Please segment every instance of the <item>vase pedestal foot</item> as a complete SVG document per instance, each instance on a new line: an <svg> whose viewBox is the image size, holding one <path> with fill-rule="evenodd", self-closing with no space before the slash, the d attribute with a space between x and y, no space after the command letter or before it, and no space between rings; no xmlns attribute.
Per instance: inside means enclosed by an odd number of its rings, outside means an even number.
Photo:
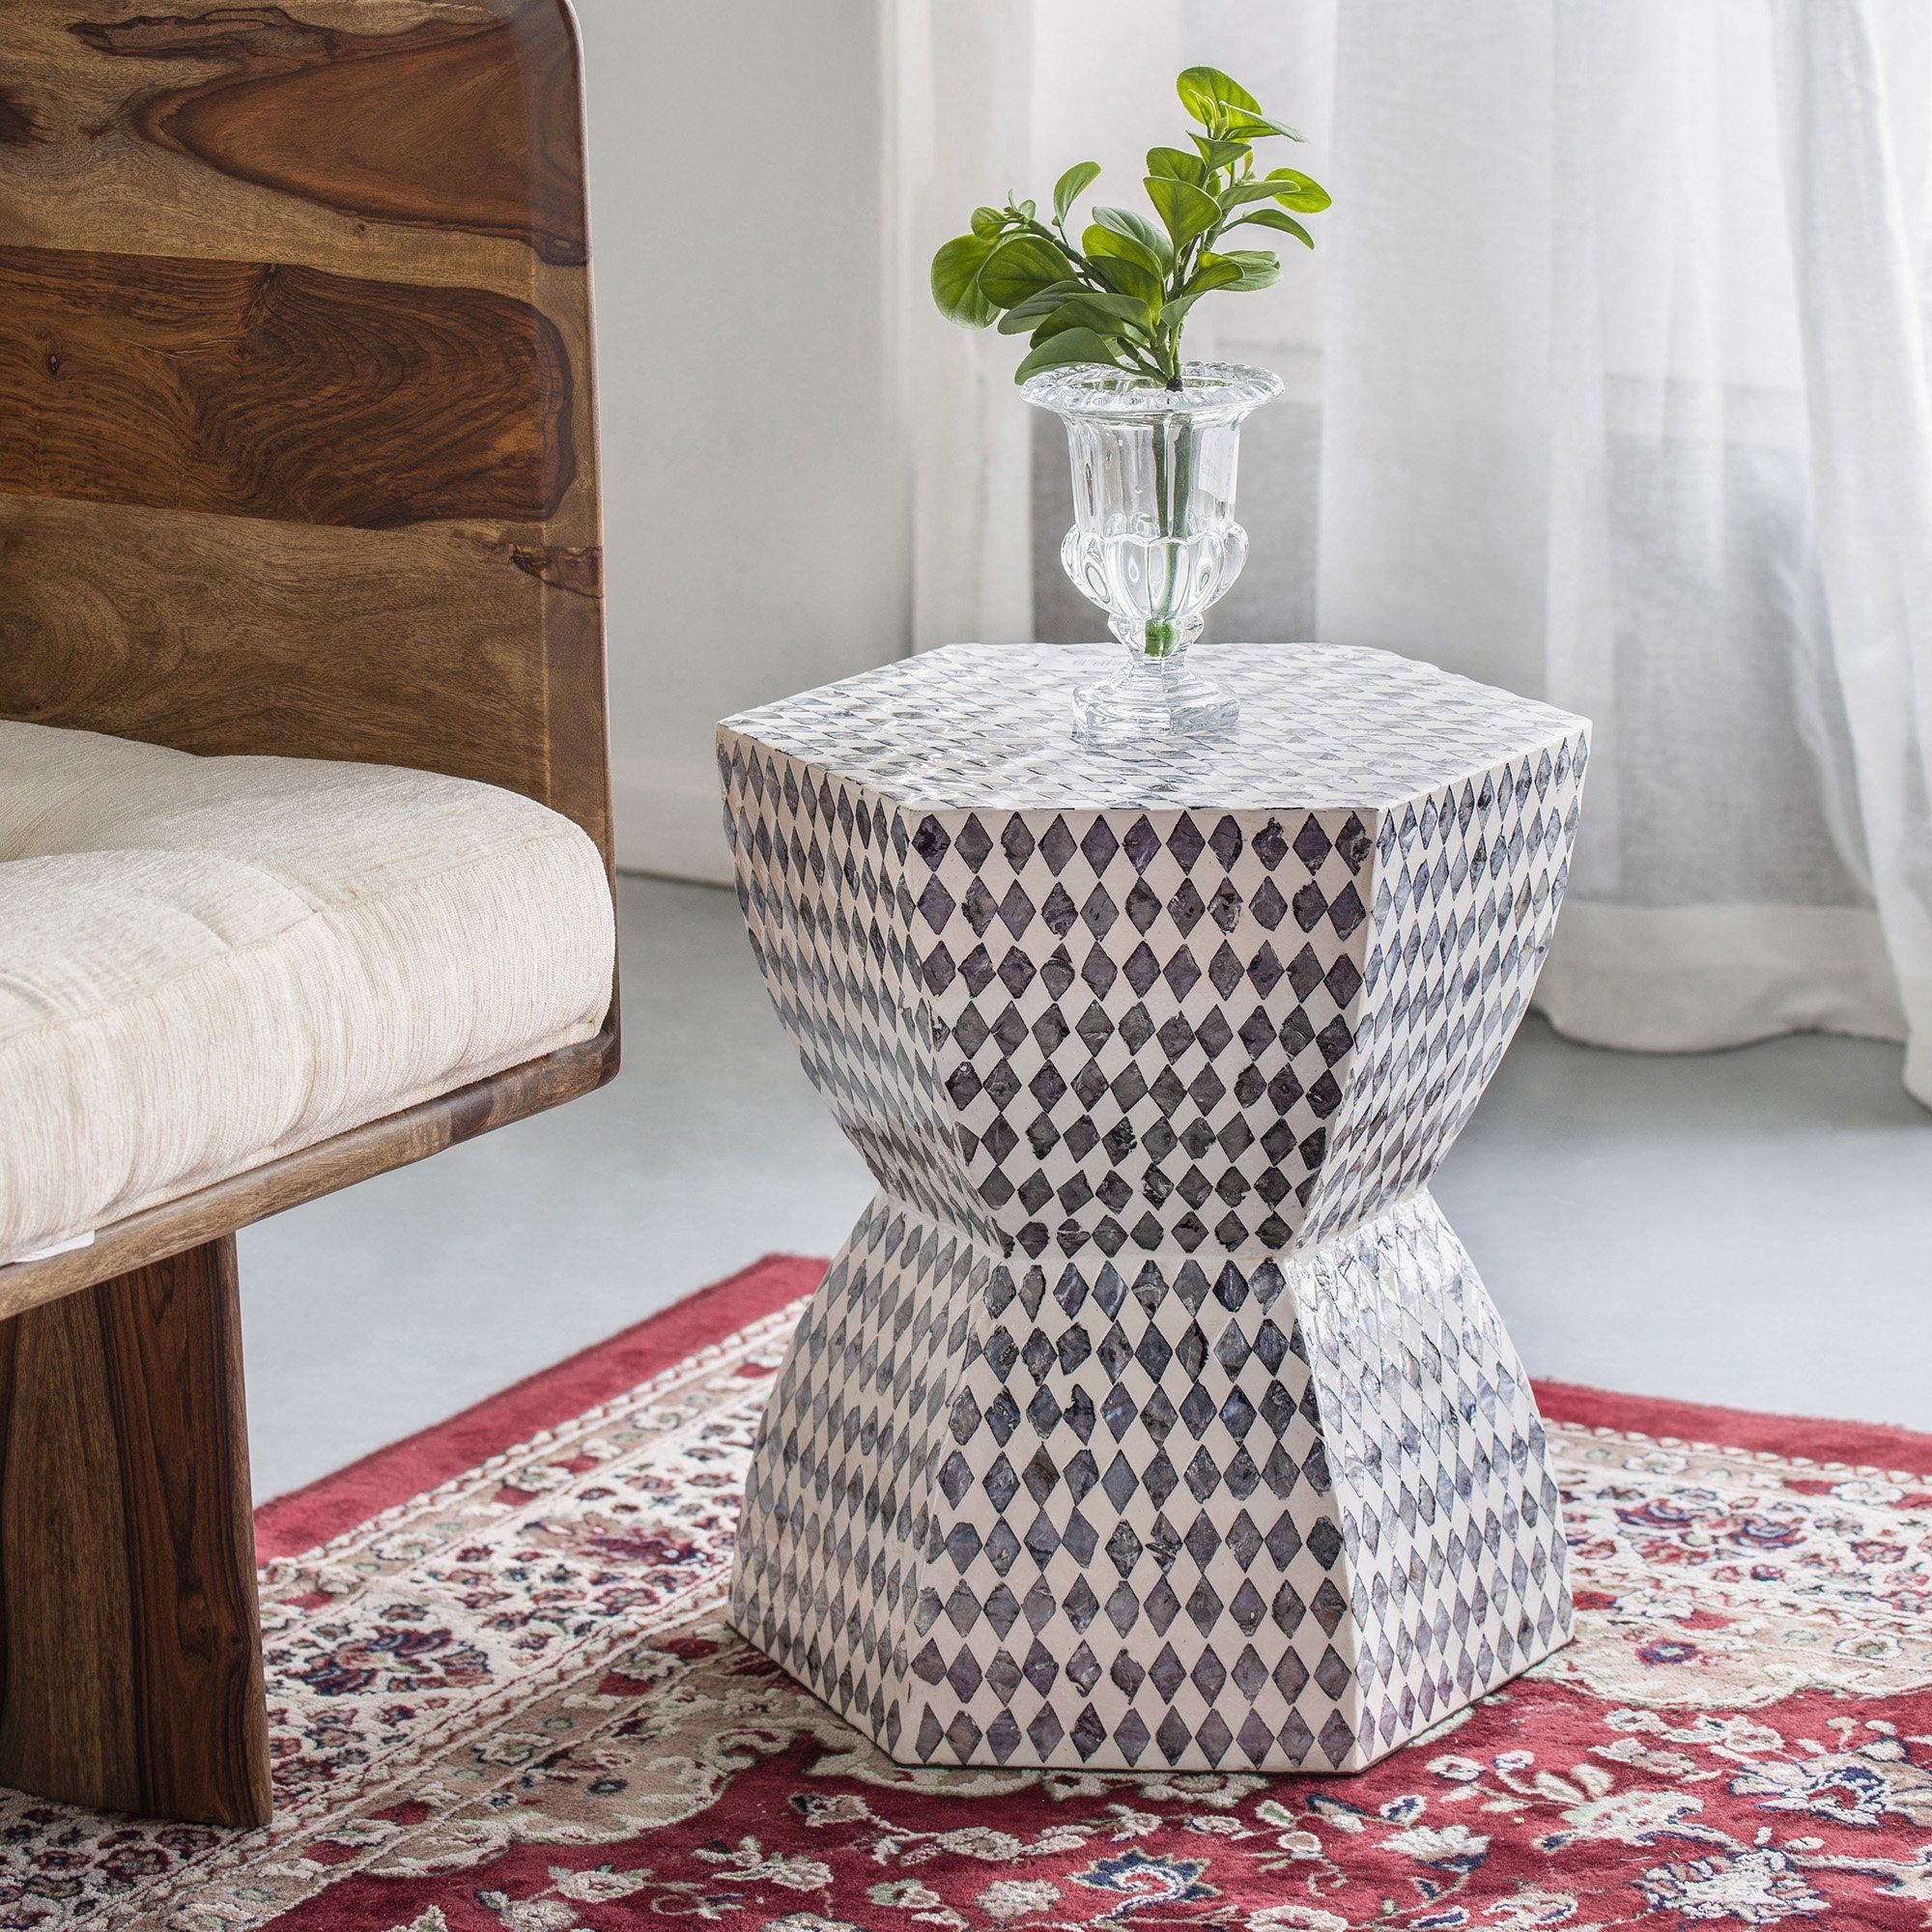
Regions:
<svg viewBox="0 0 1932 1932"><path fill-rule="evenodd" d="M1233 728L1239 717L1239 701L1212 682L1195 673L1181 657L1134 659L1117 676L1078 686L1073 695L1074 735L1082 743L1106 746L1151 742L1156 750L1165 741L1221 734Z"/></svg>

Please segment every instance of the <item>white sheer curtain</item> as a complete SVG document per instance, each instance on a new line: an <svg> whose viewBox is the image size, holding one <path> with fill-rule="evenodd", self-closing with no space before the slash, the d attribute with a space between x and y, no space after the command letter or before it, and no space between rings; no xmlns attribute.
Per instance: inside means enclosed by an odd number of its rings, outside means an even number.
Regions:
<svg viewBox="0 0 1932 1932"><path fill-rule="evenodd" d="M1120 200L1138 196L1139 150L1170 133L1174 71L1197 59L1224 67L1312 137L1294 156L1335 192L1317 257L1291 262L1284 288L1205 305L1197 351L1236 355L1280 370L1290 393L1249 426L1241 499L1254 549L1246 576L1216 616L1220 636L1315 636L1416 654L1590 713L1599 728L1571 897L1539 999L1561 1029L1603 1044L1658 1049L1724 1045L1802 1027L1908 1038L1907 1084L1932 1103L1932 4L1902 0L1479 0L1443 11L1412 1L1007 0L994 9L901 0L900 125L929 130L939 163L906 162L902 340L915 435L916 638L1100 635L1051 561L1066 515L1065 471L1007 382L1012 345L949 331L923 303L923 260L977 199L1041 189L1068 160L1100 158Z"/></svg>

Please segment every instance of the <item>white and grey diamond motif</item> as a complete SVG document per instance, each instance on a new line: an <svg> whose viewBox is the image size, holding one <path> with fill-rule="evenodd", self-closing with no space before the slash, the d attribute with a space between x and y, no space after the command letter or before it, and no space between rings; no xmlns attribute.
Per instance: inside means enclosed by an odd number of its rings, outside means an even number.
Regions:
<svg viewBox="0 0 1932 1932"><path fill-rule="evenodd" d="M1547 951L1566 875L1588 741L1582 720L1384 654L1303 646L1220 646L1212 669L1244 705L1234 735L1124 756L1073 744L1067 692L1108 658L1087 648L954 646L726 721L718 747L742 906L781 1019L881 1188L803 1321L760 1433L741 1532L731 1614L746 1634L901 1760L1138 1768L1356 1770L1558 1647L1570 1631L1560 1525L1533 1398L1487 1293L1425 1185L1502 1054Z"/></svg>

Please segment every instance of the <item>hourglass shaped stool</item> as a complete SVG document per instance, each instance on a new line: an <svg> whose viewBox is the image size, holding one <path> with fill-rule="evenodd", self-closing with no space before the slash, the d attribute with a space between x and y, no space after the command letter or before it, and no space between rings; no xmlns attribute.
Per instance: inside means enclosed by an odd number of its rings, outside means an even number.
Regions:
<svg viewBox="0 0 1932 1932"><path fill-rule="evenodd" d="M1068 691L1112 662L1113 647L953 646L742 715L719 727L719 755L741 903L777 1011L879 1190L802 1319L758 1434L739 1539L730 1617L745 1635L900 1761L1121 1768L1355 1771L1560 1647L1572 1621L1556 1492L1530 1386L1475 1270L1426 1184L1505 1050L1549 944L1574 836L1588 738L1581 719L1383 653L1315 646L1225 645L1203 653L1242 710L1233 733L1099 752L1073 744Z"/></svg>

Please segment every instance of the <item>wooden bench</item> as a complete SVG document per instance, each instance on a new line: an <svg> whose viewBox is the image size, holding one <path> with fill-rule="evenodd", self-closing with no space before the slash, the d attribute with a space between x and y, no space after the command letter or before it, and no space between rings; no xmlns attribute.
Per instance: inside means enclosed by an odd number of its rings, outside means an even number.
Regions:
<svg viewBox="0 0 1932 1932"><path fill-rule="evenodd" d="M15 0L0 67L0 717L199 752L363 761L488 781L565 813L611 858L599 515L578 52L564 0L316 0L213 5L205 0ZM87 1246L0 1269L0 1781L68 1802L225 1824L261 1824L270 1805L238 1321L235 1230L261 1217L593 1090L617 1070L615 991L596 1035L109 1221Z"/></svg>

